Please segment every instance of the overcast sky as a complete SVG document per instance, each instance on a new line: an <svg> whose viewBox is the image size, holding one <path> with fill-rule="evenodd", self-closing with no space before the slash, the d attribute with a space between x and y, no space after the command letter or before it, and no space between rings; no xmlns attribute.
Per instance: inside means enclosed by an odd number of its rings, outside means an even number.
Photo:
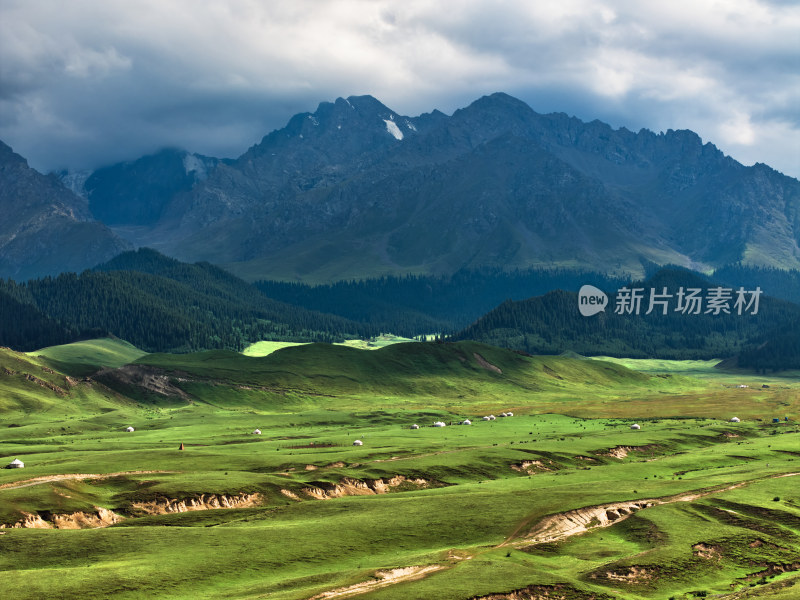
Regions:
<svg viewBox="0 0 800 600"><path fill-rule="evenodd" d="M789 0L445 0L330 0L0 0L0 137L39 170L94 168L172 146L219 157L236 157L296 113L315 110L318 102L369 93L400 114L414 116L437 108L448 114L484 95L500 90L520 98L540 113L565 112L587 121L597 119L634 130L690 129L746 165L761 161L787 174L800 178L800 2Z"/></svg>

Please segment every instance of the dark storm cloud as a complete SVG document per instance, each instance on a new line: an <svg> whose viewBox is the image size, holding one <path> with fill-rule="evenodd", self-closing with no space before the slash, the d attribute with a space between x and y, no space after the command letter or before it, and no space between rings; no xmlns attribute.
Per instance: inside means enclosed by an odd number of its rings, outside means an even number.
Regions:
<svg viewBox="0 0 800 600"><path fill-rule="evenodd" d="M519 97L540 112L563 111L589 121L596 118L631 129L689 128L744 163L765 162L789 174L800 176L800 76L797 71L800 10L795 3L748 0L648 2L587 0L404 2L362 0L320 1L219 0L207 3L174 0L123 2L116 0L0 0L0 137L43 171L60 167L89 168L171 146L217 156L237 156L271 130L283 126L293 113L314 109L319 102L353 94L371 94L399 112L414 115L437 108L449 113L484 94L502 90Z"/></svg>

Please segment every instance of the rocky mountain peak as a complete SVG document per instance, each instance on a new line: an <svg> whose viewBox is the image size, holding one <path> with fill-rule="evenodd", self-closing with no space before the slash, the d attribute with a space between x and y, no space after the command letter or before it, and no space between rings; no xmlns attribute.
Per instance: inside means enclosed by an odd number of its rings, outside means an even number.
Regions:
<svg viewBox="0 0 800 600"><path fill-rule="evenodd" d="M27 166L27 160L18 154L15 153L12 148L0 140L0 167L7 167L11 165L22 165Z"/></svg>
<svg viewBox="0 0 800 600"><path fill-rule="evenodd" d="M104 225L91 219L86 200L67 189L55 175L44 175L27 165L27 161L0 141L0 213L3 217L0 221L0 277L10 277L20 280L39 276L56 274L65 270L79 271L97 264L99 257L109 258L129 248L130 244L117 236Z"/></svg>

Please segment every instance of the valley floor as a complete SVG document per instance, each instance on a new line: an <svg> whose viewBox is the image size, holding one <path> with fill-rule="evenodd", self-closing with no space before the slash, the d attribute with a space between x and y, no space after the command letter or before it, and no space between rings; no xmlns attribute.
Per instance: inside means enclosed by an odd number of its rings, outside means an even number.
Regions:
<svg viewBox="0 0 800 600"><path fill-rule="evenodd" d="M0 367L0 457L23 460L25 468L0 470L0 588L8 598L262 598L292 600L343 598L472 600L702 598L796 598L800 593L800 378L722 373L708 363L611 361L524 357L480 345L418 344L392 346L374 352L314 347L285 348L266 358L237 358L229 355L141 356L118 378L114 370L78 379L43 359L5 352ZM169 383L148 388L145 381Z"/></svg>

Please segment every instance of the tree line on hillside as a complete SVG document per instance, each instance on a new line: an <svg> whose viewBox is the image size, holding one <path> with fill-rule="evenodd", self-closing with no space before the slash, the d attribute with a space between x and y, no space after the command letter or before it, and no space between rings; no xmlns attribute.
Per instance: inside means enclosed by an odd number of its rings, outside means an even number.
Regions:
<svg viewBox="0 0 800 600"><path fill-rule="evenodd" d="M505 270L485 268L459 271L449 276L418 275L392 276L359 280L350 280L313 286L296 282L258 281L253 284L268 297L305 308L338 315L408 337L425 332L440 332L453 333L465 327L507 300L523 300L555 290L576 291L584 284L589 283L603 290L613 291L630 282L631 277L610 275L605 273L562 269ZM713 280L733 287L744 286L751 290L759 285L766 295L800 304L800 271L745 266L738 264L714 271ZM644 265L648 278L667 267L648 262ZM697 277L711 281L707 276L694 272Z"/></svg>
<svg viewBox="0 0 800 600"><path fill-rule="evenodd" d="M800 369L800 319L792 323L787 323L786 326L755 338L753 342L747 345L744 349L736 358L736 366L743 368L752 369L762 372Z"/></svg>
<svg viewBox="0 0 800 600"><path fill-rule="evenodd" d="M713 276L714 280L731 285L744 286L748 289L761 288L770 296L790 301L796 304L800 304L800 270L784 270L773 267L748 266L738 263L714 270Z"/></svg>
<svg viewBox="0 0 800 600"><path fill-rule="evenodd" d="M314 286L295 282L257 281L254 285L266 295L272 298L310 309L339 315L355 321L372 324L387 331L410 337L424 333L443 332L452 333L462 328L508 299L523 299L544 294L554 289L576 290L587 281L608 288L623 284L625 280L600 273L560 269L507 270L484 268L472 270L462 270L448 276L419 275L391 276L360 280L352 280Z"/></svg>
<svg viewBox="0 0 800 600"><path fill-rule="evenodd" d="M29 351L48 346L72 342L82 337L80 332L73 328L65 326L50 318L39 310L30 300L24 298L25 294L20 292L19 288L12 282L0 280L0 346L4 346L21 351Z"/></svg>

